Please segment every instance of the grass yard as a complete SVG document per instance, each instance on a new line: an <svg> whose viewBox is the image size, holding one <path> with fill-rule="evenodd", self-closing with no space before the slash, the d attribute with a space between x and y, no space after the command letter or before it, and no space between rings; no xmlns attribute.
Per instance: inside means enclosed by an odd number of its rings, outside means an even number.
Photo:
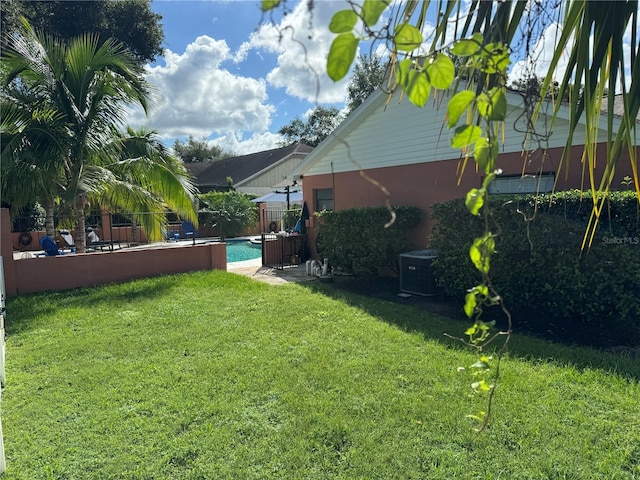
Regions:
<svg viewBox="0 0 640 480"><path fill-rule="evenodd" d="M226 272L207 272L136 281L128 284L14 298L8 304L7 383L3 391L2 416L7 464L6 479L447 479L640 479L640 362L587 349L570 348L515 336L498 391L492 426L468 451L472 423L464 416L479 409L478 399L469 396L471 376L456 369L474 363L476 356L444 339L443 332L459 335L466 325L408 307L342 292L320 284L271 286Z"/></svg>

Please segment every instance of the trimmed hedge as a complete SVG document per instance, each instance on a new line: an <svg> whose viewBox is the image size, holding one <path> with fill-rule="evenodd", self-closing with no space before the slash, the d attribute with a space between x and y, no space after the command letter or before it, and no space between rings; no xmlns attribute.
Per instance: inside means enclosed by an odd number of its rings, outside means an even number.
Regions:
<svg viewBox="0 0 640 480"><path fill-rule="evenodd" d="M496 240L497 255L492 258L492 282L505 301L514 318L514 330L532 332L549 338L598 346L639 344L640 340L640 213L634 192L612 192L589 253L579 254L591 209L590 192L568 191L538 197L538 211L534 217L535 196L495 196L490 199L492 230L500 232ZM433 215L436 222L431 239L431 246L438 251L438 257L434 262L434 271L438 282L447 296L463 299L467 289L478 284L480 278L467 256L473 239L483 231L483 219L469 214L462 199L433 206Z"/></svg>
<svg viewBox="0 0 640 480"><path fill-rule="evenodd" d="M420 224L421 214L420 208L409 206L394 207L397 220L388 228L383 227L391 219L389 211L384 207L366 207L335 211L322 211L315 214L319 219L318 234L316 242L318 253L321 258L328 258L330 265L344 271L374 277L387 268L397 270L398 256L411 248L408 238L410 231Z"/></svg>

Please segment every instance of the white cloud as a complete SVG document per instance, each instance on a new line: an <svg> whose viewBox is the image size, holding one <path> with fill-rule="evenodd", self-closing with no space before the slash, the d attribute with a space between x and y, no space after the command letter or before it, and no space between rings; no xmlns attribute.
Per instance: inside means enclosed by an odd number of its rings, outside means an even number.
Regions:
<svg viewBox="0 0 640 480"><path fill-rule="evenodd" d="M262 25L239 50L238 59L245 58L249 50L261 50L277 55L277 66L268 73L266 79L275 88L284 88L288 95L314 103L341 103L345 101L348 79L335 83L326 74L326 60L334 35L327 28L332 16L337 10L346 8L345 1L323 1L314 3L314 8L309 12L306 2L301 2L276 25L270 24Z"/></svg>
<svg viewBox="0 0 640 480"><path fill-rule="evenodd" d="M273 149L279 147L279 142L283 139L281 135L269 132L255 133L250 137L246 139L243 138L241 132L228 132L223 135L212 142L213 144L217 145L227 151L231 151L237 155L243 155Z"/></svg>
<svg viewBox="0 0 640 480"><path fill-rule="evenodd" d="M219 135L223 136L235 131L264 132L268 130L275 107L268 103L266 80L235 75L223 67L223 63L233 59L230 50L225 40L216 40L206 36L200 36L187 46L185 52L181 54L166 50L164 55L165 65L148 67L147 80L159 90L159 100L151 113L149 121L163 136L171 138L192 135L197 138ZM225 149L230 150L227 146L222 145Z"/></svg>
<svg viewBox="0 0 640 480"><path fill-rule="evenodd" d="M547 75L554 54L556 50L555 46L561 35L561 27L555 23L551 23L544 31L536 43L530 55L514 63L509 73L509 77L510 81L521 79L526 77L533 73L538 77L543 77ZM555 77L558 81L562 81L566 71L568 60L568 55L563 52L556 66ZM574 39L569 39L570 46Z"/></svg>
<svg viewBox="0 0 640 480"><path fill-rule="evenodd" d="M299 2L276 23L265 23L248 35L248 40L233 52L226 41L203 35L196 38L182 52L165 50L164 63L147 67L147 79L157 90L158 96L147 120L140 112L132 113L130 123L135 126L145 124L158 131L167 144L191 135L198 139L207 138L225 150L240 154L275 148L281 137L270 131L279 129L274 123L287 124L306 107L318 104L340 105L346 101L348 77L335 84L326 74L326 60L334 35L327 28L333 14L340 9L349 8L344 0L316 0L310 12L306 1ZM222 21L215 16L213 22Z"/></svg>

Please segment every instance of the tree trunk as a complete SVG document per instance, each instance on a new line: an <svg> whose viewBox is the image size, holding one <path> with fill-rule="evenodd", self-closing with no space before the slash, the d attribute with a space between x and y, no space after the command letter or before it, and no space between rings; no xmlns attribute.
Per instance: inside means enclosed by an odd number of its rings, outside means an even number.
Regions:
<svg viewBox="0 0 640 480"><path fill-rule="evenodd" d="M46 235L54 239L55 239L55 235L54 212L54 206L53 201L48 200L42 203L45 210L45 227Z"/></svg>
<svg viewBox="0 0 640 480"><path fill-rule="evenodd" d="M85 207L87 204L86 196L82 195L77 197L75 201L74 206L76 221L74 241L77 253L85 253L86 249L85 215Z"/></svg>

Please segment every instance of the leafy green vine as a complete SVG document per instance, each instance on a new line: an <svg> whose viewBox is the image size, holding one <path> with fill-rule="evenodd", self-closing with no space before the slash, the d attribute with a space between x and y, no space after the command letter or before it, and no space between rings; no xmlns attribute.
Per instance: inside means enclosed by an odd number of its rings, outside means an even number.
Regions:
<svg viewBox="0 0 640 480"><path fill-rule="evenodd" d="M466 205L471 215L482 215L484 219L484 230L473 242L469 252L470 261L481 274L482 282L469 289L465 298L464 311L473 322L460 340L477 350L480 355L476 362L470 367L473 373L472 391L486 399L484 408L468 416L475 421L475 431L479 434L488 426L497 383L500 375L500 362L509 342L511 330L511 317L500 296L493 288L490 277L491 258L496 253L495 240L500 230L492 228L488 200L488 187L501 172L496 167L500 138L507 111L506 88L506 71L510 61L510 52L507 45L483 37L480 32L456 41L451 45L440 49L431 48L430 55L418 56L414 54L422 45L425 40L420 28L409 23L417 2L409 2L403 15L397 15L397 24L384 27L388 32L386 39L390 42L390 94L399 87L409 101L419 107L424 107L433 90L452 90L457 93L449 100L447 111L447 127L452 130L451 147L462 150L465 156L465 164L472 157L484 177L481 187L471 189L466 195ZM390 4L389 0L364 0L361 4L349 3L351 7L334 13L328 28L335 35L327 59L327 75L336 82L345 77L355 59L360 41L369 39L374 27ZM485 321L482 316L485 307L500 305L507 319L507 329L502 331L493 332L494 321ZM504 341L495 358L485 353L487 346L501 336ZM263 0L263 10L274 8L281 2ZM459 85L463 80L468 87L458 91ZM418 24L425 23L422 16Z"/></svg>

